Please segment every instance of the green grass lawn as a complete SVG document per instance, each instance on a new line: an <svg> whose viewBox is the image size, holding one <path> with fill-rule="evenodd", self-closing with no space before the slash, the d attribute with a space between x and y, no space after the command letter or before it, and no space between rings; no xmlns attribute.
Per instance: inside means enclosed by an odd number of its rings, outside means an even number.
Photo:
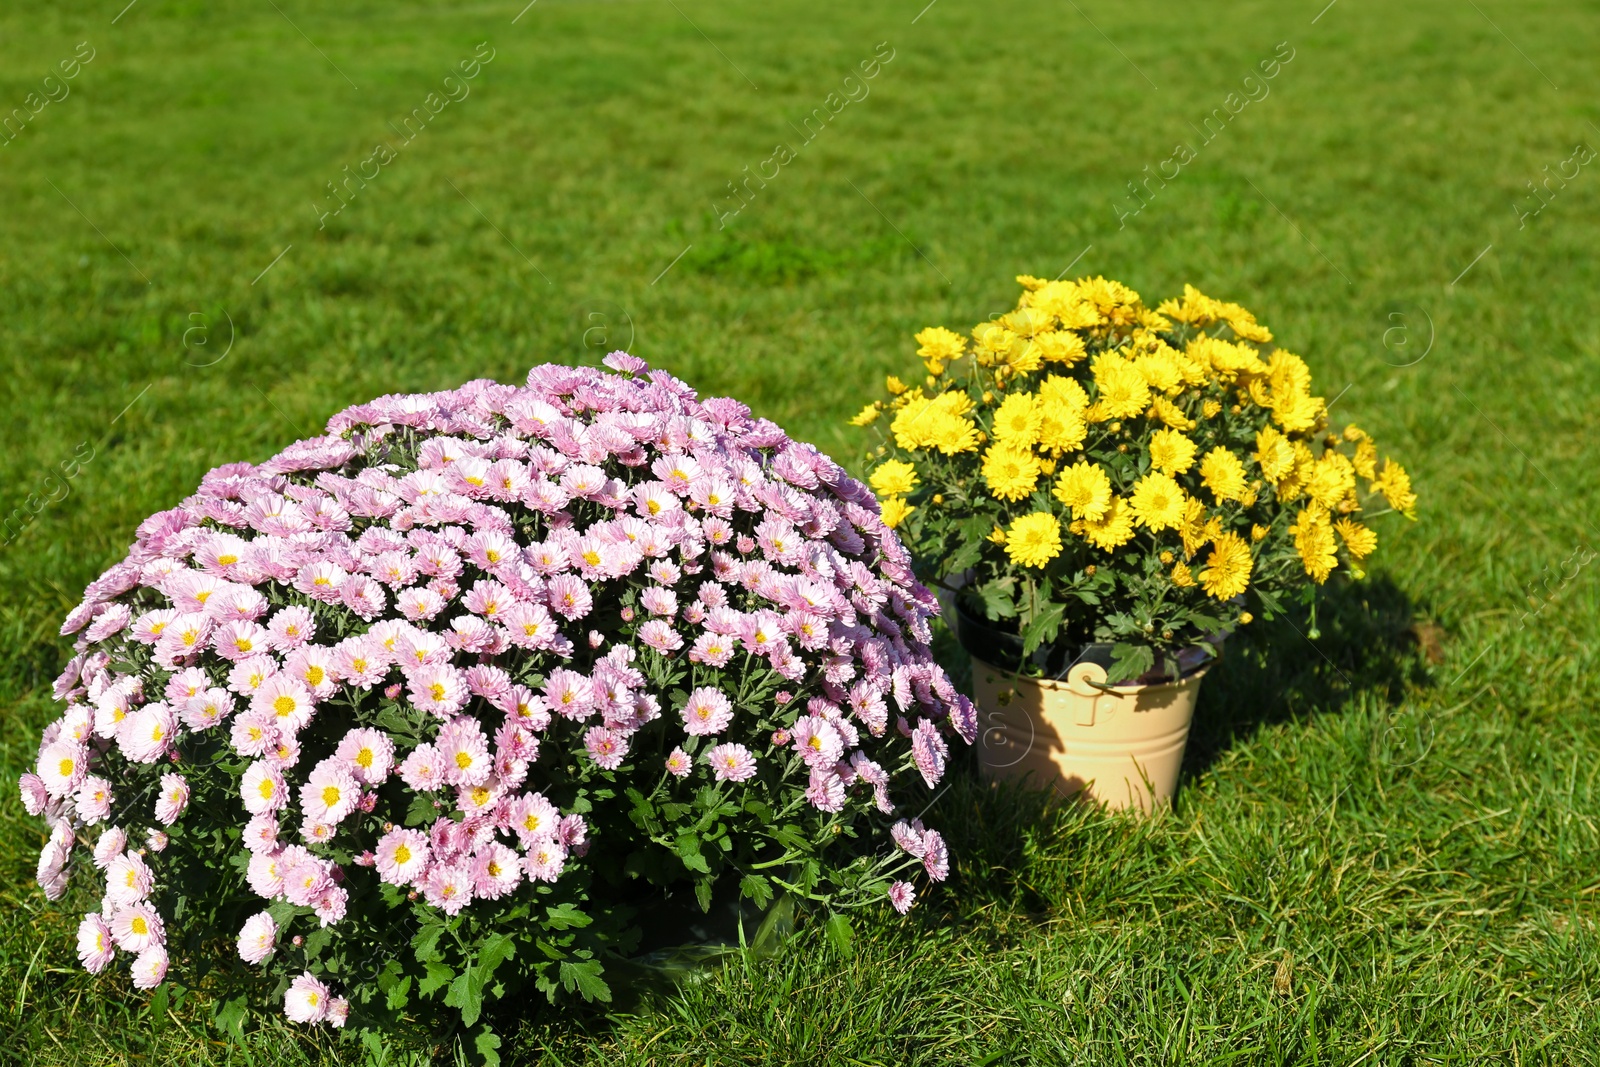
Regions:
<svg viewBox="0 0 1600 1067"><path fill-rule="evenodd" d="M41 510L0 549L0 1057L19 1063L336 1063L352 1056L267 1024L244 1051L221 1042L197 996L155 1018L124 978L89 980L74 960L75 898L49 905L32 881L41 832L9 785L31 759L66 645L55 630L85 584L122 554L139 519L182 498L214 464L265 458L351 402L487 377L516 382L534 362L583 360L625 345L712 395L730 393L853 465L859 444L844 422L889 371L910 369L916 328L969 326L1015 301L1014 274L1105 273L1156 299L1188 283L1249 307L1312 366L1321 392L1408 465L1422 498L1418 524L1387 527L1370 581L1327 598L1312 641L1302 618L1237 649L1206 684L1176 811L1146 824L957 784L936 803L958 873L905 920L881 916L843 957L810 929L780 952L610 1015L567 1012L520 1028L514 1063L1568 1064L1600 1059L1600 721L1596 720L1600 509L1600 326L1595 316L1600 179L1593 166L1530 191L1600 137L1594 68L1600 10L1560 3L1176 2L901 0L838 4L541 0L476 3L141 0L67 0L0 12L0 117L19 107L0 157L0 518ZM397 129L483 41L492 61L409 141ZM93 56L36 116L25 102L74 51ZM1127 184L1157 172L1182 143L1195 157L1135 206ZM321 213L381 140L394 158ZM728 187L760 172L781 142L794 158L737 201ZM1269 83L1244 82L1261 61L1286 57ZM877 54L875 78L844 81Z"/></svg>

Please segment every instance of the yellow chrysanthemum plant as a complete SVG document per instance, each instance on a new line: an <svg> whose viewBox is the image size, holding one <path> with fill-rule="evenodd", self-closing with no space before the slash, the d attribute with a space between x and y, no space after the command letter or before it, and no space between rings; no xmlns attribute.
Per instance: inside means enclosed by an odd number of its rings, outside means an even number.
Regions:
<svg viewBox="0 0 1600 1067"><path fill-rule="evenodd" d="M1111 645L1111 682L1170 675L1218 635L1281 610L1287 595L1306 600L1336 572L1360 578L1378 542L1367 520L1394 511L1414 520L1416 501L1407 473L1355 425L1331 430L1327 402L1313 393L1310 370L1243 307L1209 298L1191 287L1152 310L1127 286L1101 278L1051 282L1022 275L1023 293L1015 309L962 335L938 326L915 334L925 372L917 385L890 376L886 398L867 405L852 421L882 435L870 456L870 479L885 520L910 548L922 578L954 594L963 614L1019 641L1022 672L1055 675L1088 645Z"/></svg>

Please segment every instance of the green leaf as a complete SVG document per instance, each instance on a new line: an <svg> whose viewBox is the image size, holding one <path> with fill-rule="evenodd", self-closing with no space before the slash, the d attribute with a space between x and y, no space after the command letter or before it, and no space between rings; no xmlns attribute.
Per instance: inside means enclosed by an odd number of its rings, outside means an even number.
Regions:
<svg viewBox="0 0 1600 1067"><path fill-rule="evenodd" d="M501 1046L501 1039L486 1024L478 1033L474 1041L474 1049L487 1067L499 1067L501 1060L498 1050Z"/></svg>
<svg viewBox="0 0 1600 1067"><path fill-rule="evenodd" d="M765 909L773 894L770 882L762 875L747 875L740 882L741 896L752 900L757 908Z"/></svg>
<svg viewBox="0 0 1600 1067"><path fill-rule="evenodd" d="M219 1030L238 1041L243 1041L243 1024L248 1015L248 1005L246 997L240 995L216 1002L213 1021Z"/></svg>
<svg viewBox="0 0 1600 1067"><path fill-rule="evenodd" d="M848 917L842 913L835 913L825 925L825 932L831 944L843 955L851 955L853 939L853 931Z"/></svg>
<svg viewBox="0 0 1600 1067"><path fill-rule="evenodd" d="M568 901L556 907L547 908L547 914L546 925L555 930L563 930L571 928L580 928L590 925L592 919Z"/></svg>
<svg viewBox="0 0 1600 1067"><path fill-rule="evenodd" d="M438 813L430 794L418 793L411 801L404 819L404 825L408 827L417 827L432 823L436 820Z"/></svg>
<svg viewBox="0 0 1600 1067"><path fill-rule="evenodd" d="M430 961L425 964L427 974L418 984L418 993L422 996L431 996L439 989L449 984L457 977L455 972L450 968L440 963Z"/></svg>
<svg viewBox="0 0 1600 1067"><path fill-rule="evenodd" d="M409 993L412 980L411 976L407 975L387 989L386 1006L390 1011L397 1011L406 1007L409 1002Z"/></svg>
<svg viewBox="0 0 1600 1067"><path fill-rule="evenodd" d="M1136 679L1154 667L1154 652L1150 646L1143 644L1119 642L1112 647L1112 666L1108 673L1108 682L1115 683Z"/></svg>
<svg viewBox="0 0 1600 1067"><path fill-rule="evenodd" d="M1056 602L1048 605L1029 621L1023 631L1023 656L1027 657L1042 644L1054 641L1059 632L1065 608L1063 604Z"/></svg>
<svg viewBox="0 0 1600 1067"><path fill-rule="evenodd" d="M422 927L411 941L416 961L424 963L442 958L442 953L437 949L438 942L444 931L444 925L437 923L431 923Z"/></svg>
<svg viewBox="0 0 1600 1067"><path fill-rule="evenodd" d="M1018 613L1014 600L1015 578L1004 577L973 587L973 590L982 603L986 617L991 621L1015 617Z"/></svg>
<svg viewBox="0 0 1600 1067"><path fill-rule="evenodd" d="M690 833L684 833L677 838L675 851L688 870L706 874L710 874L710 867L700 851L700 841L697 835Z"/></svg>
<svg viewBox="0 0 1600 1067"><path fill-rule="evenodd" d="M587 1000L607 1002L611 1002L611 990L601 976L603 969L600 963L594 959L580 962L564 961L560 964L561 982L569 992L575 989Z"/></svg>
<svg viewBox="0 0 1600 1067"><path fill-rule="evenodd" d="M695 895L703 913L709 913L711 908L713 887L711 879L706 878L695 881Z"/></svg>

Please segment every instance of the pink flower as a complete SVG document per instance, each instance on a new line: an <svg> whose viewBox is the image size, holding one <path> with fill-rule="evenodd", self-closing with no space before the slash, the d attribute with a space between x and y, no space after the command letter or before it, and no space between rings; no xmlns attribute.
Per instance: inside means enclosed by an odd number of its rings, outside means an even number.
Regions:
<svg viewBox="0 0 1600 1067"><path fill-rule="evenodd" d="M252 965L258 965L265 961L275 949L278 930L276 923L268 913L264 911L256 914L246 921L237 938L237 953L243 961Z"/></svg>
<svg viewBox="0 0 1600 1067"><path fill-rule="evenodd" d="M410 885L427 866L430 858L430 849L427 837L417 830L397 828L381 837L374 853L375 866L382 880L398 886Z"/></svg>
<svg viewBox="0 0 1600 1067"><path fill-rule="evenodd" d="M544 696L550 708L565 717L580 721L592 714L594 707L594 691L589 679L578 673L564 668L556 668L548 674L544 688Z"/></svg>
<svg viewBox="0 0 1600 1067"><path fill-rule="evenodd" d="M555 882L560 876L564 868L567 852L564 846L553 839L543 838L531 845L524 859L524 869L530 881Z"/></svg>
<svg viewBox="0 0 1600 1067"><path fill-rule="evenodd" d="M151 989L160 985L166 976L169 964L167 952L161 944L151 944L139 952L131 967L134 988Z"/></svg>
<svg viewBox="0 0 1600 1067"><path fill-rule="evenodd" d="M667 654L681 648L684 643L683 638L663 619L653 619L644 623L639 629L639 639L645 645L663 654Z"/></svg>
<svg viewBox="0 0 1600 1067"><path fill-rule="evenodd" d="M327 1016L331 997L328 988L307 971L293 980L285 994L284 1013L291 1021L304 1024L313 1024L324 1020Z"/></svg>
<svg viewBox="0 0 1600 1067"><path fill-rule="evenodd" d="M348 904L348 891L337 885L325 886L312 902L312 907L321 928L341 922L346 916Z"/></svg>
<svg viewBox="0 0 1600 1067"><path fill-rule="evenodd" d="M443 756L432 743L425 743L414 748L399 767L399 775L406 785L419 792L435 791L446 783Z"/></svg>
<svg viewBox="0 0 1600 1067"><path fill-rule="evenodd" d="M732 743L725 743L713 747L706 754L706 759L718 781L743 782L754 776L757 770L755 758L744 745Z"/></svg>
<svg viewBox="0 0 1600 1067"><path fill-rule="evenodd" d="M737 646L737 638L732 636L706 632L700 635L692 644L689 654L690 661L720 668L726 666L730 661Z"/></svg>
<svg viewBox="0 0 1600 1067"><path fill-rule="evenodd" d="M448 719L458 713L465 705L470 696L461 670L447 664L426 665L408 672L408 697L414 705L443 719Z"/></svg>
<svg viewBox="0 0 1600 1067"><path fill-rule="evenodd" d="M797 718L790 733L797 750L807 765L813 768L828 768L839 761L844 751L844 739L834 722L817 715L805 715Z"/></svg>
<svg viewBox="0 0 1600 1067"><path fill-rule="evenodd" d="M926 783L930 788L936 785L943 775L948 749L934 722L923 718L913 730L911 739L914 760Z"/></svg>
<svg viewBox="0 0 1600 1067"><path fill-rule="evenodd" d="M821 811L833 813L842 810L845 798L845 789L843 781L835 771L818 767L812 767L806 793L807 800Z"/></svg>
<svg viewBox="0 0 1600 1067"><path fill-rule="evenodd" d="M347 761L335 756L320 762L312 771L300 792L300 804L306 819L311 822L336 825L354 811L360 798L360 786Z"/></svg>
<svg viewBox="0 0 1600 1067"><path fill-rule="evenodd" d="M896 911L902 915L907 913L913 905L915 900L915 890L910 883L902 881L894 881L887 892L888 899Z"/></svg>
<svg viewBox="0 0 1600 1067"><path fill-rule="evenodd" d="M525 847L539 840L553 838L559 827L559 814L556 808L539 793L518 795L509 806L509 826Z"/></svg>
<svg viewBox="0 0 1600 1067"><path fill-rule="evenodd" d="M477 721L469 717L449 721L440 731L436 742L445 779L451 785L477 785L486 781L492 771L492 763L489 756L486 739Z"/></svg>
<svg viewBox="0 0 1600 1067"><path fill-rule="evenodd" d="M289 651L312 640L316 631L315 619L309 609L295 605L280 609L269 620L267 626L272 646L281 651Z"/></svg>
<svg viewBox="0 0 1600 1067"><path fill-rule="evenodd" d="M111 933L117 947L132 953L141 953L151 946L164 944L164 925L161 918L152 907L144 902L128 904L119 904L112 913L110 924Z"/></svg>
<svg viewBox="0 0 1600 1067"><path fill-rule="evenodd" d="M121 905L130 905L145 900L153 889L154 873L139 855L132 853L122 853L111 860L107 866L106 887L106 897L114 903Z"/></svg>
<svg viewBox="0 0 1600 1067"><path fill-rule="evenodd" d="M233 696L223 689L214 687L207 689L182 703L180 717L185 725L195 731L207 729L218 724L234 711L235 703Z"/></svg>
<svg viewBox="0 0 1600 1067"><path fill-rule="evenodd" d="M236 752L242 755L254 757L268 755L278 743L280 735L277 719L270 709L253 709L242 714L234 720L230 733L230 743Z"/></svg>
<svg viewBox="0 0 1600 1067"><path fill-rule="evenodd" d="M445 606L445 599L432 588L410 588L400 594L397 599L400 612L407 619L413 621L430 620L439 614Z"/></svg>
<svg viewBox="0 0 1600 1067"><path fill-rule="evenodd" d="M732 705L728 698L717 689L709 687L701 687L691 691L682 713L686 732L691 735L707 735L720 733L731 722L733 715Z"/></svg>
<svg viewBox="0 0 1600 1067"><path fill-rule="evenodd" d="M523 872L517 853L503 844L493 843L478 852L473 858L473 895L478 898L497 899L515 890L521 880Z"/></svg>
<svg viewBox="0 0 1600 1067"><path fill-rule="evenodd" d="M543 605L519 603L508 607L500 616L500 620L511 643L519 647L537 650L547 650L554 649L560 638L559 628L550 613Z"/></svg>
<svg viewBox="0 0 1600 1067"><path fill-rule="evenodd" d="M550 579L546 592L547 601L550 609L565 618L571 620L582 618L589 613L593 605L592 596L586 583L577 576L569 574L558 574Z"/></svg>
<svg viewBox="0 0 1600 1067"><path fill-rule="evenodd" d="M74 796L78 816L87 825L93 825L109 817L112 800L112 791L109 783L105 779L91 775L84 778Z"/></svg>
<svg viewBox="0 0 1600 1067"><path fill-rule="evenodd" d="M333 649L307 643L293 651L284 660L283 673L298 680L318 699L325 699L336 690L339 680L335 666L335 654Z"/></svg>
<svg viewBox="0 0 1600 1067"><path fill-rule="evenodd" d="M292 733L297 732L309 722L314 712L314 699L312 694L302 682L287 673L280 673L268 678L255 692L252 698L252 709L268 712L274 717L281 731Z"/></svg>
<svg viewBox="0 0 1600 1067"><path fill-rule="evenodd" d="M90 912L81 920L77 933L77 954L83 967L91 974L98 974L115 958L115 947L111 930L98 912Z"/></svg>
<svg viewBox="0 0 1600 1067"><path fill-rule="evenodd" d="M64 798L77 789L84 780L89 762L88 751L80 741L58 740L41 749L36 771L47 792L52 798Z"/></svg>
<svg viewBox="0 0 1600 1067"><path fill-rule="evenodd" d="M433 866L421 883L422 892L429 903L452 916L458 914L473 898L473 881L470 870L465 863L440 863Z"/></svg>
<svg viewBox="0 0 1600 1067"><path fill-rule="evenodd" d="M266 851L274 851L278 848L279 822L275 816L269 812L252 816L245 827L242 842L251 853Z"/></svg>
<svg viewBox="0 0 1600 1067"><path fill-rule="evenodd" d="M106 829L95 844L92 854L94 865L102 870L107 869L111 861L117 856L121 854L127 843L126 833L119 827L113 826Z"/></svg>
<svg viewBox="0 0 1600 1067"><path fill-rule="evenodd" d="M931 879L935 881L942 881L947 877L949 870L948 849L942 837L937 831L929 830L924 834L923 841L924 850L922 856L924 867Z"/></svg>
<svg viewBox="0 0 1600 1067"><path fill-rule="evenodd" d="M177 820L187 805L190 795L190 790L186 779L181 774L167 773L162 776L160 782L160 790L155 807L155 818L164 825L170 825Z"/></svg>
<svg viewBox="0 0 1600 1067"><path fill-rule="evenodd" d="M280 810L288 803L288 789L281 770L268 762L258 760L248 767L241 779L241 794L246 810L253 815Z"/></svg>
<svg viewBox="0 0 1600 1067"><path fill-rule="evenodd" d="M366 785L377 785L386 780L393 766L394 756L394 744L386 734L372 728L357 728L347 733L336 749L336 756L346 764L359 783Z"/></svg>
<svg viewBox="0 0 1600 1067"><path fill-rule="evenodd" d="M597 766L604 770L614 770L621 764L627 753L629 745L626 735L616 730L597 726L589 729L585 735L585 747Z"/></svg>
<svg viewBox="0 0 1600 1067"><path fill-rule="evenodd" d="M690 757L681 747L675 747L665 760L666 770L676 778L684 778L689 774L692 768Z"/></svg>

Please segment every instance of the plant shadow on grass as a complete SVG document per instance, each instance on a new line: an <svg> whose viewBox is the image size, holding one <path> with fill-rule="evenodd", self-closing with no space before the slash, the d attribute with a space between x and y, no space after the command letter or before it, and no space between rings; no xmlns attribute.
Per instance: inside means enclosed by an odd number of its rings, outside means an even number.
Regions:
<svg viewBox="0 0 1600 1067"><path fill-rule="evenodd" d="M1290 720L1333 712L1364 697L1386 703L1398 702L1407 688L1431 686L1430 665L1442 661L1442 632L1399 586L1384 576L1360 582L1338 582L1319 592L1314 624L1298 610L1269 622L1258 621L1230 640L1223 657L1204 684L1188 742L1180 785L1204 774L1232 745L1266 727Z"/></svg>

